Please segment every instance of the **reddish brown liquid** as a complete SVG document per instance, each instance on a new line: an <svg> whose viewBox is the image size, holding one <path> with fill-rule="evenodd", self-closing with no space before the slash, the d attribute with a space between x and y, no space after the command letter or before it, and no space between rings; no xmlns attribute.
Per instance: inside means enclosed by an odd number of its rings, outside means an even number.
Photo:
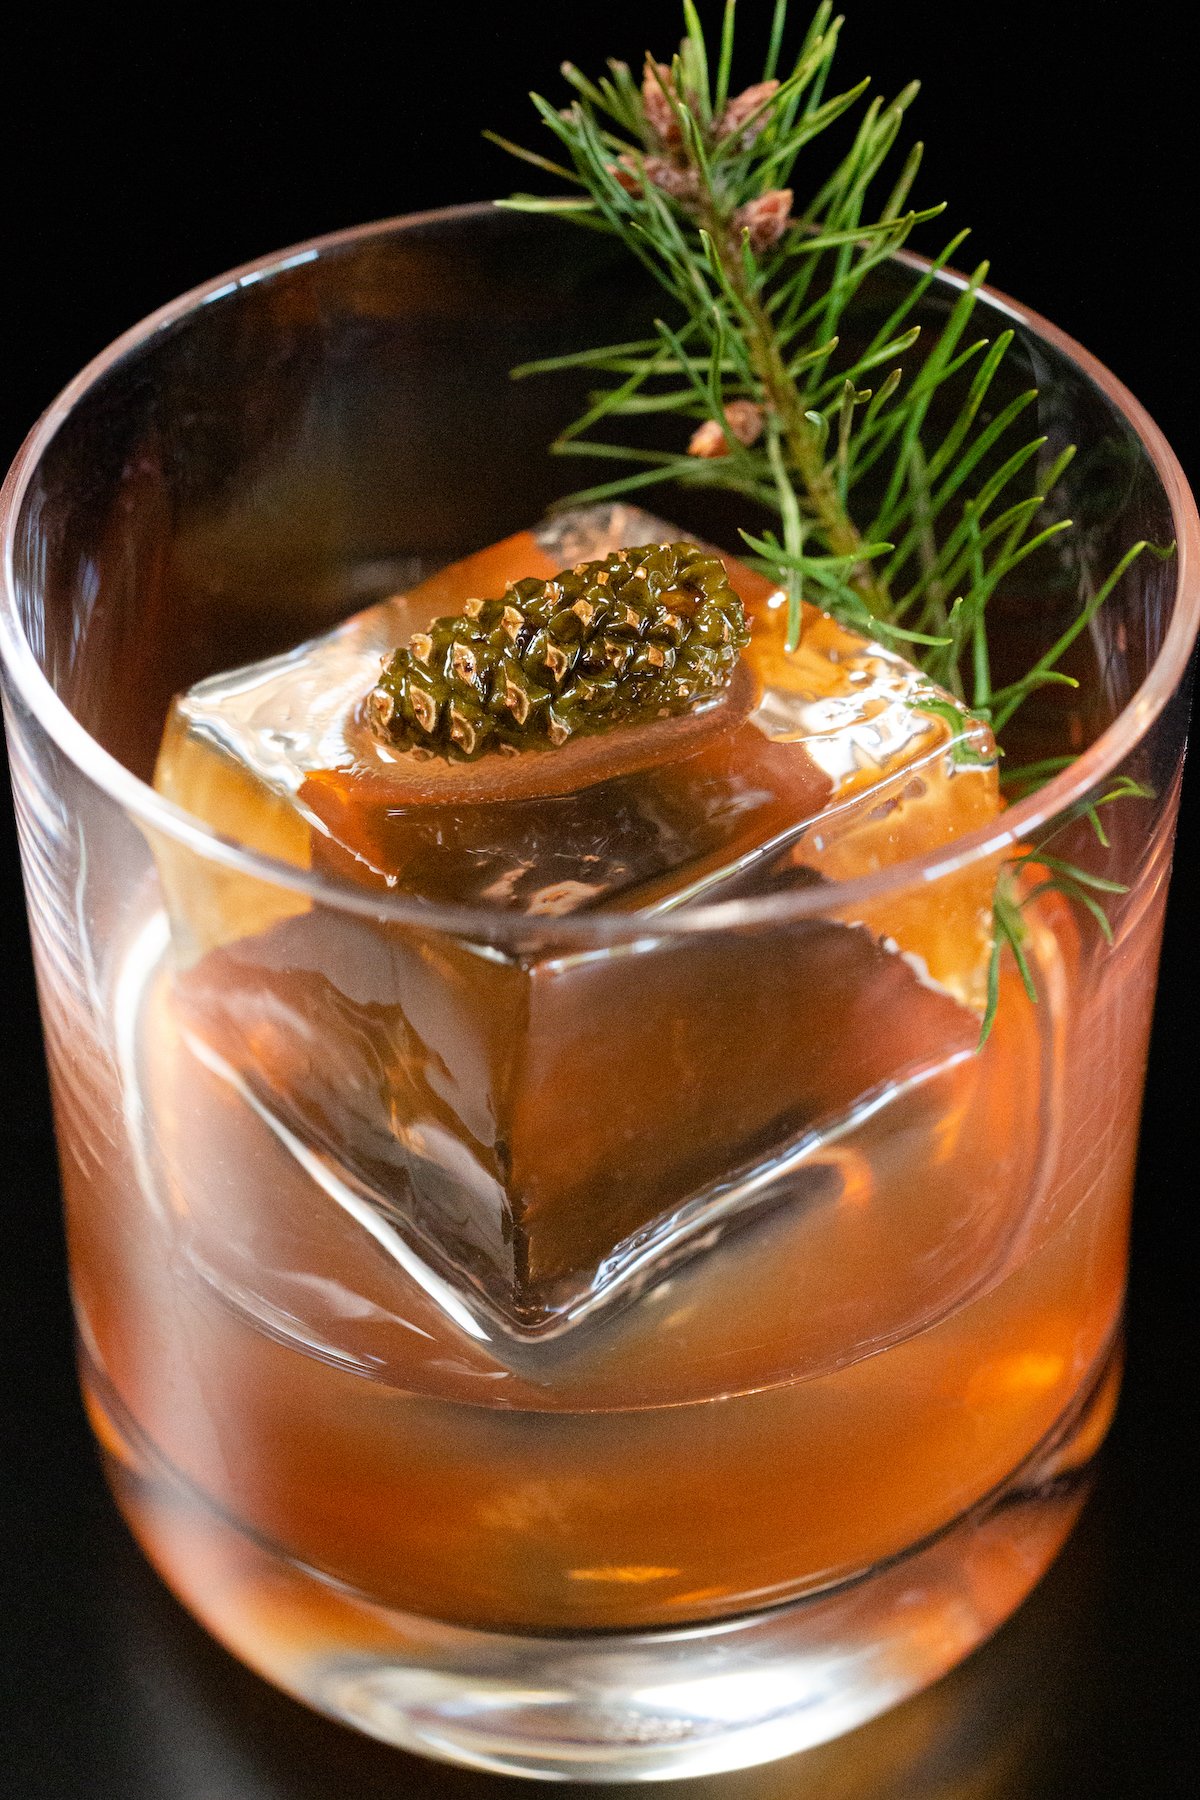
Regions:
<svg viewBox="0 0 1200 1800"><path fill-rule="evenodd" d="M941 1062L822 1147L798 1173L792 1197L708 1244L630 1304L553 1342L513 1347L455 1322L303 1162L319 1133L288 1145L261 1112L287 1090L285 1129L314 1102L297 1077L292 1033L276 1076L238 1087L269 1066L271 1006L260 990L257 1041L247 1012L243 1048L203 1025L202 981L238 948L228 931L193 964L186 1003L164 959L165 929L148 896L140 976L129 979L127 1121L134 1160L119 1146L99 1167L63 1088L64 1154L89 1396L102 1438L128 1476L121 1493L151 1554L186 1593L210 1588L221 1628L247 1657L281 1605L299 1642L370 1645L375 1606L483 1627L543 1631L679 1624L766 1606L865 1570L947 1526L1014 1474L1098 1374L1119 1318L1140 1076L1162 895L1150 883L1101 986L1095 982L1070 912L1050 896L1033 911L1030 951L1044 994L1035 1010L1006 971L995 1032L986 1048L935 1024ZM639 1163L660 1179L685 1156L718 1155L750 1104L741 1074L765 1029L787 1033L788 1005L768 1013L769 979L751 1008L714 980L718 1008L690 1041L695 982L667 986L653 1031L638 1037L641 972L635 956L605 974L604 1018L636 1022L589 1114L580 1003L524 1022L533 1079L513 1113L547 1192L579 1189L525 1245L552 1275L593 1263L622 1221L594 1201L619 1159L621 1106L639 1120L619 1192L636 1190ZM935 903L916 891L867 924L919 942L943 972L970 962L979 931L966 888L945 885ZM876 1000L853 1026L819 997L807 1018L828 1021L823 1081L914 1029L913 986L864 983ZM486 1097L506 1024L473 984L461 990ZM674 997L702 1079L663 1081ZM412 1032L411 1057L432 1092L440 1079L433 1030ZM300 927L304 914L284 918L254 897L254 925L267 934ZM327 1021L313 1039L317 1073L345 1048ZM859 855L876 855L890 814L859 839ZM723 1114L722 1065L738 1099ZM375 1094L404 1090L390 1069ZM939 1018L950 1001L923 988ZM789 1068L782 1039L771 1066Z"/></svg>
<svg viewBox="0 0 1200 1800"><path fill-rule="evenodd" d="M745 703L611 734L604 777L563 793L545 780L576 747L463 766L408 761L352 722L317 739L324 753L343 742L344 761L306 772L292 800L212 746L228 722L207 690L182 705L165 738L159 785L233 831L248 817L270 835L275 818L310 822L297 858L360 889L532 921L515 936L398 925L294 898L186 866L171 881L178 941L189 948L176 993L181 1018L292 1131L395 1213L420 1254L518 1330L548 1330L644 1260L658 1240L709 1227L710 1200L764 1180L792 1205L814 1185L806 1175L782 1189L772 1170L800 1140L893 1086L973 1048L987 960L991 861L939 885L937 897L694 933L670 928L698 905L831 890L827 876L862 873L996 817L995 767L953 758L945 719L914 708L916 673L810 609L799 656L783 650L783 617L765 583L732 566L752 603L753 641L737 680L763 701L749 720ZM513 575L544 553L523 533L352 624L355 645L381 612L393 628ZM237 681L253 699L251 743L273 715L287 732L304 703L271 666ZM368 666L340 635L304 653L304 668L354 688ZM560 934L553 920L603 906L619 915L593 939ZM646 733L668 733L648 764L639 753Z"/></svg>
<svg viewBox="0 0 1200 1800"><path fill-rule="evenodd" d="M1082 1052L1067 1084L1061 1047L1041 1074L1043 1099L1056 1115L1041 1142L1029 1130L1030 1081L1038 1079L1039 1029L1011 989L989 1050L902 1100L844 1144L826 1193L734 1236L698 1259L572 1352L515 1371L453 1326L308 1179L231 1089L199 1067L178 1042L165 981L145 1013L143 1048L155 1067L146 1097L167 1156L169 1213L152 1218L129 1180L111 1185L67 1158L77 1290L88 1345L103 1375L91 1391L104 1437L150 1484L142 1527L168 1571L208 1510L237 1609L258 1604L250 1588L237 1600L241 1551L257 1565L262 1545L385 1605L479 1625L559 1629L701 1619L777 1600L866 1567L936 1530L968 1508L1026 1458L1090 1378L1115 1327L1125 1259L1133 1096L1119 1092L1112 1039L1090 1059ZM1078 1110L1102 1082L1107 1142L1068 1131L1070 1098Z"/></svg>

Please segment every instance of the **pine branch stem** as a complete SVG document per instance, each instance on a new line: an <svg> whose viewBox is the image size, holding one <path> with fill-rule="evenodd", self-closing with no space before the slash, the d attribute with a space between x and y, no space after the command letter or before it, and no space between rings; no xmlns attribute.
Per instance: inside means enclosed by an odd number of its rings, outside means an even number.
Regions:
<svg viewBox="0 0 1200 1800"><path fill-rule="evenodd" d="M710 238L725 281L743 317L745 344L765 400L778 419L791 469L802 484L808 511L832 555L849 559L848 582L874 617L886 618L890 612L890 597L862 555L865 542L841 498L833 469L826 462L817 431L806 415L802 399L788 370L771 316L747 278L740 239L730 208L721 206L705 170L697 159L691 159L699 193L698 214L700 225Z"/></svg>

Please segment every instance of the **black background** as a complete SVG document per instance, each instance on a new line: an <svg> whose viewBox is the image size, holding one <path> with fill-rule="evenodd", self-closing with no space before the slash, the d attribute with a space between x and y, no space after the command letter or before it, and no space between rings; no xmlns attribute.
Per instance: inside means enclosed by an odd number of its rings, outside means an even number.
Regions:
<svg viewBox="0 0 1200 1800"><path fill-rule="evenodd" d="M5 462L56 390L114 335L177 292L265 251L360 220L505 192L521 172L478 138L481 124L536 142L526 88L558 96L560 56L594 69L609 54L664 53L677 33L675 0L508 4L475 14L402 4L385 10L343 4L304 24L289 8L268 32L260 15L217 20L201 9L162 9L154 35L103 9L68 27L57 15L7 28L0 167L4 185L0 452ZM244 1674L180 1615L128 1547L99 1483L73 1387L51 1137L14 846L7 811L0 829L3 923L0 1113L4 1216L0 1269L2 1478L0 1646L7 1748L0 1787L31 1800L325 1800L325 1796L497 1791L496 1784L425 1766L325 1726ZM995 1792L1016 1796L1182 1794L1198 1787L1189 1739L1195 1701L1197 1512L1187 1474L1198 1390L1194 1333L1195 920L1200 881L1200 771L1194 771L1184 808L1147 1095L1135 1241L1129 1378L1099 1491L1063 1561L1020 1616L928 1704L815 1761L785 1765L753 1791L863 1797L971 1792L1001 1743L1010 1761ZM915 126L930 142L922 195L950 201L949 220L974 227L974 254L991 256L995 282L1082 339L1149 406L1195 481L1200 475L1191 254L1199 201L1191 59L1159 8L1110 3L994 7L858 3L844 35L843 76L871 73L884 91L923 77ZM935 1715L942 1723L919 1777L883 1774ZM743 30L762 32L768 0L742 0ZM880 1763L876 1777L853 1776L868 1750Z"/></svg>

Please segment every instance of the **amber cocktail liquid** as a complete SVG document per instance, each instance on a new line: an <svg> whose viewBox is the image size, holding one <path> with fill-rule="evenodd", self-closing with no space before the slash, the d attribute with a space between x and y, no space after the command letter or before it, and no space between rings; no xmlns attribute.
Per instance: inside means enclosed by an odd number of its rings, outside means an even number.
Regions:
<svg viewBox="0 0 1200 1800"><path fill-rule="evenodd" d="M1030 709L1023 760L1086 750L1080 781L1047 812L1003 805L992 735L902 657L806 606L799 650L787 651L784 596L680 527L621 505L540 517L545 497L461 493L462 419L420 414L423 371L471 363L474 395L506 387L528 333L527 226L489 217L358 235L178 316L82 385L64 424L43 426L12 480L9 545L20 623L5 621L10 741L58 1120L86 1396L121 1506L165 1580L238 1656L308 1702L389 1740L490 1768L604 1778L702 1772L757 1761L835 1734L937 1676L1005 1618L1045 1568L1077 1513L1112 1408L1140 1092L1182 750L1189 620L1176 616L1175 566L1140 563L1076 649L1077 695ZM549 581L595 650L593 681L639 664L663 672L716 578L739 595L749 636L732 676L692 708L557 747L461 760L416 756L380 732L380 659L489 601L512 642L508 725L558 677L558 644L534 636L521 607ZM1195 522L1167 452L1121 390L1029 326L1052 372L1044 384L1128 473L1083 562L1000 606L996 656L1026 668L1134 534L1185 538ZM1053 829L1056 848L1096 876L1109 931L1025 864L1012 872L1034 1002L1011 955L992 959L996 873ZM477 414L479 469L507 479L500 403ZM728 674L728 608L701 647ZM1097 834L1087 812L1120 775L1127 785ZM455 713L456 751L481 723ZM546 439L523 415L514 442Z"/></svg>
<svg viewBox="0 0 1200 1800"><path fill-rule="evenodd" d="M746 660L763 687L753 715L697 748L559 795L393 805L384 772L342 756L337 737L386 646L478 594L665 527L617 508L507 540L291 655L203 684L176 707L158 766L158 787L235 839L386 892L390 879L444 903L492 903L510 935L500 941L343 914L219 871L207 884L165 844L158 851L168 910L149 904L120 978L131 1113L145 1181L76 1255L92 1404L141 1530L163 1568L251 1655L286 1630L291 1655L377 1650L393 1611L497 1632L552 1633L679 1626L768 1607L841 1584L941 1533L1016 1479L1089 1403L1110 1359L1120 1302L1134 1106L1091 1055L1067 1049L1077 926L1061 901L1039 918L1031 948L1045 1000L1031 1007L1009 971L990 1043L976 1050L989 955L992 861L878 909L696 939L669 929L684 910L843 879L947 842L999 810L990 743L955 761L952 725L919 707L921 681L905 663L812 613L797 656L783 654L781 596L734 566L754 623ZM605 901L639 916L617 948L555 933ZM1123 1134L1076 1144L1082 1110L1098 1106ZM1131 942L1137 996L1149 990Z"/></svg>

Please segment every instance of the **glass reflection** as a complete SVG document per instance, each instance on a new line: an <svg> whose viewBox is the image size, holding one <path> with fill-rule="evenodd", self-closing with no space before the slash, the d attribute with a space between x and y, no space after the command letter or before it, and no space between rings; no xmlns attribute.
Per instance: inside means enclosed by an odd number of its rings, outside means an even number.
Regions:
<svg viewBox="0 0 1200 1800"><path fill-rule="evenodd" d="M843 1738L782 1762L720 1776L671 1784L680 1800L1009 1800L1071 1791L1086 1771L1068 1768L1086 1719L1099 1705L1095 1663L1101 1653L1106 1571L1117 1551L1113 1503L1103 1481L1062 1555L1022 1608L995 1637L936 1685ZM160 1585L116 1523L103 1557L119 1686L121 1754L140 1800L326 1800L338 1794L364 1800L517 1800L530 1794L527 1783L420 1760L352 1733L298 1706L252 1675L215 1645ZM609 1787L614 1799L634 1787Z"/></svg>

